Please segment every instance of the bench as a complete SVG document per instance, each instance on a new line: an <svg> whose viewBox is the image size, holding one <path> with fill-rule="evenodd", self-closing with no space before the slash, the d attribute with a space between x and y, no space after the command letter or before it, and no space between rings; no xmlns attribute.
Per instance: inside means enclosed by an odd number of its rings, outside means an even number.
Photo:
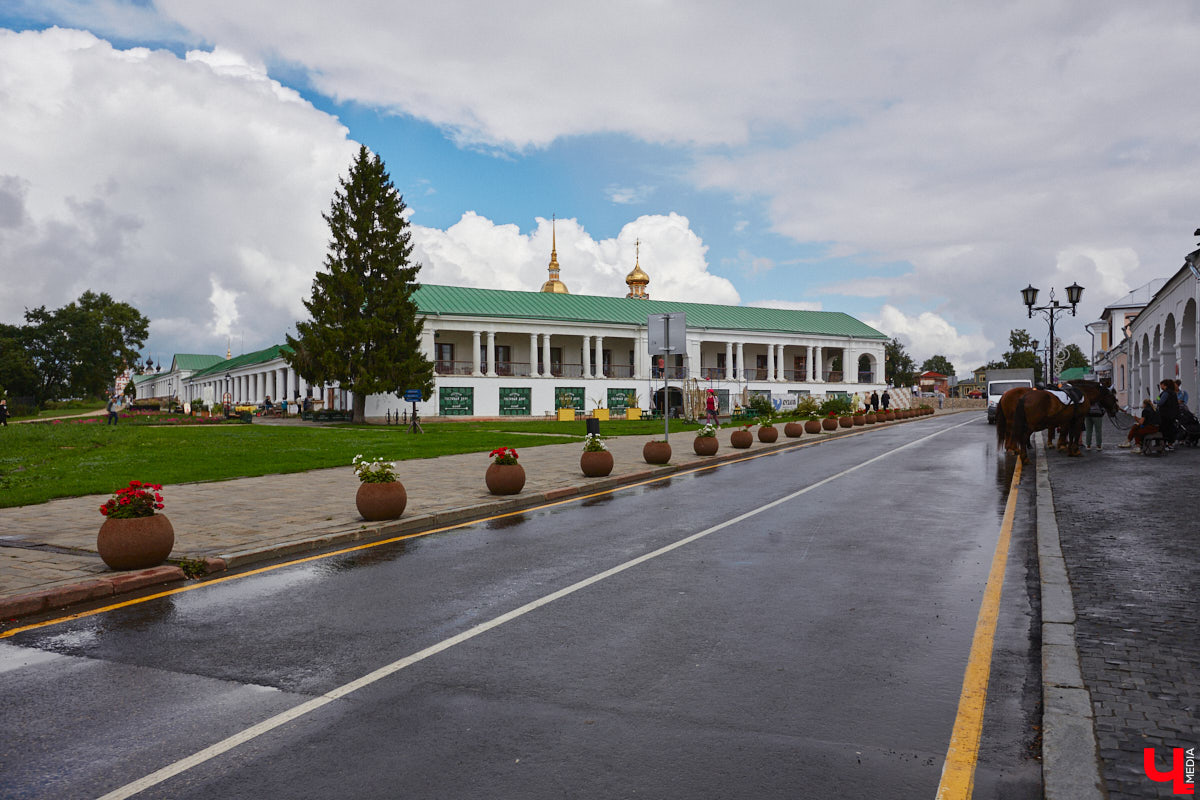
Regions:
<svg viewBox="0 0 1200 800"><path fill-rule="evenodd" d="M1161 433L1152 433L1146 435L1143 439L1141 447L1141 451L1143 455L1152 456L1162 456L1165 452L1165 441Z"/></svg>

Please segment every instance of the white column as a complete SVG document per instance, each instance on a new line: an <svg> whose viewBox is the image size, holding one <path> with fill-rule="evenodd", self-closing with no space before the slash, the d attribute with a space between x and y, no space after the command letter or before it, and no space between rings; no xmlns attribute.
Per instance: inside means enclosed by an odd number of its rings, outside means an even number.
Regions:
<svg viewBox="0 0 1200 800"><path fill-rule="evenodd" d="M530 333L530 345L529 350L530 356L530 376L535 377L539 375L538 362L538 340L539 334L535 333Z"/></svg>
<svg viewBox="0 0 1200 800"><path fill-rule="evenodd" d="M542 336L543 368L542 375L549 378L552 374L551 367L551 345L550 341L551 335L545 332Z"/></svg>
<svg viewBox="0 0 1200 800"><path fill-rule="evenodd" d="M587 378L591 377L590 349L591 341L591 336L582 336L582 367L583 377Z"/></svg>
<svg viewBox="0 0 1200 800"><path fill-rule="evenodd" d="M729 381L733 379L733 343L728 340L725 344L725 353L726 357L725 362L725 380Z"/></svg>
<svg viewBox="0 0 1200 800"><path fill-rule="evenodd" d="M858 353L848 348L843 348L843 377L846 382L854 384L858 384Z"/></svg>
<svg viewBox="0 0 1200 800"><path fill-rule="evenodd" d="M813 373L815 382L824 382L823 369L823 347L817 345L814 349L814 356Z"/></svg>
<svg viewBox="0 0 1200 800"><path fill-rule="evenodd" d="M497 377L496 364L495 331L487 331L487 377Z"/></svg>
<svg viewBox="0 0 1200 800"><path fill-rule="evenodd" d="M603 336L595 336L595 377L600 378L604 378L603 365Z"/></svg>
<svg viewBox="0 0 1200 800"><path fill-rule="evenodd" d="M634 352L634 378L640 380L646 380L649 376L648 361L649 357L648 350L648 340L646 332L640 330L637 334Z"/></svg>
<svg viewBox="0 0 1200 800"><path fill-rule="evenodd" d="M786 367L784 353L784 345L780 343L777 347L777 380L782 382L786 380Z"/></svg>
<svg viewBox="0 0 1200 800"><path fill-rule="evenodd" d="M745 381L747 372L746 371L744 352L744 343L738 342L736 345L736 356L737 366L735 378L741 381Z"/></svg>
<svg viewBox="0 0 1200 800"><path fill-rule="evenodd" d="M778 380L778 376L776 370L777 365L776 344L767 344L767 380L773 382Z"/></svg>
<svg viewBox="0 0 1200 800"><path fill-rule="evenodd" d="M481 338L481 332L477 330L472 332L473 341L472 350L472 375L477 376L482 376L480 360Z"/></svg>

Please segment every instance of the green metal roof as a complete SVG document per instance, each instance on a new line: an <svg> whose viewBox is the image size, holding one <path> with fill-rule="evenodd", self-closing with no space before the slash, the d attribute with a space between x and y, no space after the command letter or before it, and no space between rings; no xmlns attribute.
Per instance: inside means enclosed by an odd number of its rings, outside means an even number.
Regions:
<svg viewBox="0 0 1200 800"><path fill-rule="evenodd" d="M276 345L262 350L244 354L228 359L221 358L218 363L194 373L192 378L218 375L234 369L267 362L277 359L285 352L290 353L291 349L285 345Z"/></svg>
<svg viewBox="0 0 1200 800"><path fill-rule="evenodd" d="M204 369L225 360L222 356L206 354L175 354L173 358L172 369L177 370L192 370L192 371Z"/></svg>
<svg viewBox="0 0 1200 800"><path fill-rule="evenodd" d="M636 325L645 325L649 314L684 311L688 327L841 336L869 339L888 340L887 336L845 313L764 308L598 296L496 290L423 284L414 297L422 314L435 316L440 314L475 317L495 317Z"/></svg>

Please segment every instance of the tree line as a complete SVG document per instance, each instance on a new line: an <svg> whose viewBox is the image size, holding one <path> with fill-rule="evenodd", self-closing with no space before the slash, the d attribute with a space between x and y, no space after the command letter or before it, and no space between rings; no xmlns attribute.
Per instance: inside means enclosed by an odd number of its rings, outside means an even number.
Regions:
<svg viewBox="0 0 1200 800"><path fill-rule="evenodd" d="M41 306L24 311L24 325L0 324L0 397L39 407L51 400L102 396L113 387L116 376L139 359L139 352L148 334L149 320L131 305L115 300L110 295L87 290L75 301L53 311Z"/></svg>
<svg viewBox="0 0 1200 800"><path fill-rule="evenodd" d="M956 375L954 365L943 355L934 355L924 361L918 373L914 359L908 354L903 345L896 337L885 345L885 374L887 379L895 385L902 386L914 385L917 374L930 371L950 376ZM1010 331L1009 347L1000 360L989 361L981 369L1033 368L1036 382L1043 382L1044 365L1039 348L1039 341L1035 339L1024 329L1014 329ZM1061 349L1065 356L1063 369L1090 366L1088 358L1076 344L1068 344Z"/></svg>

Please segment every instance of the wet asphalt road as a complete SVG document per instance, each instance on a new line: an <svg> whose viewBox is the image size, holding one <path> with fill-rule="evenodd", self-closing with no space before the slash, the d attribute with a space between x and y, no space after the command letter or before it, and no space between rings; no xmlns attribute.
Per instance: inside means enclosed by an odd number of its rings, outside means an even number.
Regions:
<svg viewBox="0 0 1200 800"><path fill-rule="evenodd" d="M146 798L628 798L932 798L936 792L1011 474L981 413L941 417L784 452L433 536L305 563L14 636L1 642L0 798L97 797L379 668L559 590L744 514L754 514L553 601L372 683L142 792ZM1036 578L1029 527L1032 471L1026 476L1010 553L975 798L1040 798L1037 738Z"/></svg>

